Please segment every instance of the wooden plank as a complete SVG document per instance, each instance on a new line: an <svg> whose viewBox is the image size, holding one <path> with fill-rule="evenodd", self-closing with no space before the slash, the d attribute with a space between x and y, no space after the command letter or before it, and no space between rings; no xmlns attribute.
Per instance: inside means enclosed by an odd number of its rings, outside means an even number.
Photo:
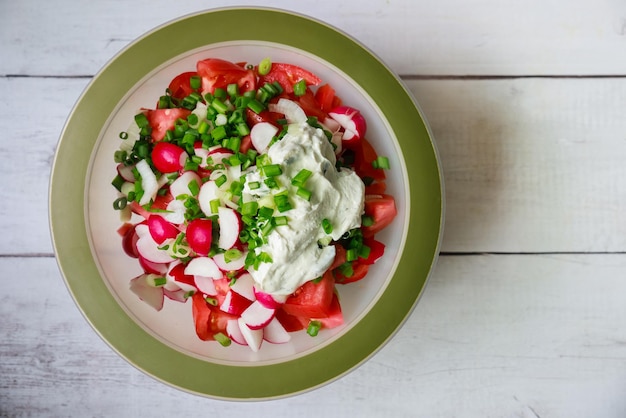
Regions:
<svg viewBox="0 0 626 418"><path fill-rule="evenodd" d="M367 363L341 379L318 390L292 398L261 403L237 403L209 400L173 389L141 373L117 356L92 330L72 302L52 258L0 258L0 270L6 278L2 294L0 330L0 416L183 416L208 411L231 417L266 416L287 417L347 416L376 417L386 414L403 417L449 417L463 411L463 417L512 416L620 417L626 414L623 383L626 306L623 302L626 255L513 256L442 256L433 276L416 309L398 334Z"/></svg>
<svg viewBox="0 0 626 418"><path fill-rule="evenodd" d="M409 81L408 86L417 98L431 126L443 162L447 203L443 251L479 252L626 251L626 189L625 143L626 121L621 112L626 106L626 79L531 79L484 80Z"/></svg>
<svg viewBox="0 0 626 418"><path fill-rule="evenodd" d="M486 0L467 2L460 0L448 0L435 3L427 0L372 0L367 2L347 0L340 3L290 2L283 0L254 0L246 4L281 8L313 16L337 27L357 39L386 61L399 74L442 75L481 75L626 74L626 55L622 53L625 30L626 3L613 1L599 3L588 0L571 0L566 7L561 3L532 0L521 3ZM161 3L157 6L150 0L108 3L63 0L42 3L37 0L22 0L18 2L4 2L0 7L0 50L4 59L0 60L0 74L61 75L92 75L120 50L146 32L175 18L202 10L196 1L188 0ZM211 2L210 7L239 5L231 1ZM48 16L63 16L62 23ZM55 39L50 44L41 39Z"/></svg>
<svg viewBox="0 0 626 418"><path fill-rule="evenodd" d="M443 252L601 252L626 251L626 167L623 163L626 159L626 120L621 113L626 106L626 79L531 79L496 80L408 80L407 85L419 102L430 124L441 155L446 185L447 211ZM0 153L6 178L0 196L5 203L0 208L0 227L8 238L0 241L0 254L51 253L47 216L47 181L54 150L67 115L88 80L67 78L0 78L0 88L15 99L0 103L0 109L5 117L0 122L0 130L11 133L0 138ZM30 156L21 156L16 145L18 137L21 144L32 144Z"/></svg>

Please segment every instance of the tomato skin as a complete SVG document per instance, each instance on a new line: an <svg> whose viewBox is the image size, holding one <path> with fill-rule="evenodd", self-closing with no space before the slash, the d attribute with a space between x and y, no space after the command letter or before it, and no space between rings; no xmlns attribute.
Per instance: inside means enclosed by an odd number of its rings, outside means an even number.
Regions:
<svg viewBox="0 0 626 418"><path fill-rule="evenodd" d="M352 264L353 273L350 277L346 276L341 273L340 269L333 270L333 274L336 284L346 284L355 282L360 280L364 278L367 274L369 269L369 265L361 263L358 261L353 261Z"/></svg>
<svg viewBox="0 0 626 418"><path fill-rule="evenodd" d="M356 173L362 178L367 177L371 178L377 181L385 180L386 176L383 169L376 169L372 166L372 162L376 160L378 156L374 148L368 140L364 137L357 141L343 141L342 145L349 149L353 149L355 154L354 168ZM356 148L350 143L355 142Z"/></svg>
<svg viewBox="0 0 626 418"><path fill-rule="evenodd" d="M329 270L323 276L321 280L317 283L310 281L301 286L296 292L285 301L282 308L285 312L295 316L307 318L320 318L328 316L334 290L334 280L332 274Z"/></svg>
<svg viewBox="0 0 626 418"><path fill-rule="evenodd" d="M151 136L153 142L161 141L164 137L166 132L174 128L175 121L180 118L186 119L191 112L189 110L181 108L172 108L170 109L160 109L146 110L145 114L152 129Z"/></svg>
<svg viewBox="0 0 626 418"><path fill-rule="evenodd" d="M260 77L259 81L259 85L263 85L267 82L272 83L275 81L279 82L287 94L293 93L293 85L303 79L304 79L307 85L318 85L321 83L321 79L311 72L293 64L281 63L272 63L271 69L269 73Z"/></svg>
<svg viewBox="0 0 626 418"><path fill-rule="evenodd" d="M197 76L197 72L185 72L176 76L170 83L168 87L172 97L179 99L183 99L195 91L191 86L190 80L192 76Z"/></svg>
<svg viewBox="0 0 626 418"><path fill-rule="evenodd" d="M163 173L170 173L178 171L183 168L181 161L181 156L186 154L184 149L172 143L162 141L157 143L156 143L151 153L152 161L156 169Z"/></svg>
<svg viewBox="0 0 626 418"><path fill-rule="evenodd" d="M314 95L311 91L307 89L306 93L302 96L296 97L297 102L304 111L307 116L312 116L317 117L318 121L323 121L327 116L327 112L325 112L317 101Z"/></svg>
<svg viewBox="0 0 626 418"><path fill-rule="evenodd" d="M370 248L369 256L365 259L361 258L359 259L360 263L369 265L374 264L377 260L383 256L385 250L385 246L382 242L378 241L372 237L367 237L363 239L363 244Z"/></svg>
<svg viewBox="0 0 626 418"><path fill-rule="evenodd" d="M393 220L397 214L397 210L394 199L392 196L385 194L379 195L365 195L364 210L365 215L372 217L374 223L370 226L362 226L363 236L366 237L371 237L389 225Z"/></svg>
<svg viewBox="0 0 626 418"><path fill-rule="evenodd" d="M276 310L275 316L287 332L293 332L302 330L306 328L310 319L295 316L287 313L282 307Z"/></svg>
<svg viewBox="0 0 626 418"><path fill-rule="evenodd" d="M334 293L329 309L328 316L323 318L314 318L322 324L323 328L329 329L334 328L343 324L344 320L342 311L339 299L337 293Z"/></svg>
<svg viewBox="0 0 626 418"><path fill-rule="evenodd" d="M226 326L229 320L238 318L236 316L223 312L218 308L208 304L200 292L196 292L191 296L192 302L192 312L197 336L204 341L214 340L215 333L226 333Z"/></svg>
<svg viewBox="0 0 626 418"><path fill-rule="evenodd" d="M315 98L319 104L322 110L327 113L335 107L335 97L336 99L335 90L328 84L324 84L318 88L315 94Z"/></svg>
<svg viewBox="0 0 626 418"><path fill-rule="evenodd" d="M212 239L212 221L208 219L203 219L199 218L191 221L188 225L186 231L187 240L192 250L199 255L203 256L207 256L211 249Z"/></svg>
<svg viewBox="0 0 626 418"><path fill-rule="evenodd" d="M252 70L248 70L240 65L229 61L215 58L209 58L198 62L196 67L198 75L202 77L202 91L213 93L216 88L225 88L230 84L236 83L241 93L256 89L256 73Z"/></svg>

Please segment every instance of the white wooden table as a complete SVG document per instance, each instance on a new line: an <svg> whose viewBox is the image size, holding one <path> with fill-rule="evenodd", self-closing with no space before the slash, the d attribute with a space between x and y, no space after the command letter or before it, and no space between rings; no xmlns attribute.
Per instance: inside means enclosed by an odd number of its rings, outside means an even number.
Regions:
<svg viewBox="0 0 626 418"><path fill-rule="evenodd" d="M366 364L332 384L298 397L259 403L232 403L190 395L147 377L113 352L87 324L70 297L56 265L48 230L47 198L50 167L58 137L70 109L93 75L124 46L155 26L201 9L237 5L232 1L156 0L120 1L24 0L0 2L0 158L3 178L0 197L0 416L108 417L167 416L380 417L626 417L626 97L626 3L622 0L545 0L509 1L345 0L341 2L250 1L246 4L286 8L322 19L360 40L399 73L417 98L432 127L442 160L446 185L447 213L442 255L419 305L398 335Z"/></svg>

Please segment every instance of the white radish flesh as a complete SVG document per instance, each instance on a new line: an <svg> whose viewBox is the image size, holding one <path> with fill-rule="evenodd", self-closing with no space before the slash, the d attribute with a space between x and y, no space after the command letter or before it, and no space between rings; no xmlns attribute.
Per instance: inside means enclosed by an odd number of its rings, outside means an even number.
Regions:
<svg viewBox="0 0 626 418"><path fill-rule="evenodd" d="M253 352L258 352L260 348L263 341L263 329L252 329L246 325L242 318L238 318L238 324L242 335L247 345L251 348Z"/></svg>
<svg viewBox="0 0 626 418"><path fill-rule="evenodd" d="M148 234L140 235L137 241L136 245L138 253L145 259L154 263L170 263L173 259L166 250L159 249L159 244L153 239L149 233Z"/></svg>
<svg viewBox="0 0 626 418"><path fill-rule="evenodd" d="M242 333L237 319L230 319L227 323L226 328L226 332L231 340L240 345L247 345L246 341Z"/></svg>
<svg viewBox="0 0 626 418"><path fill-rule="evenodd" d="M130 290L138 296L143 301L156 310L159 311L163 308L164 298L164 292L162 288L152 286L146 281L147 276L143 274L134 278L130 282Z"/></svg>
<svg viewBox="0 0 626 418"><path fill-rule="evenodd" d="M243 269L245 265L245 261L247 253L244 251L240 257L236 259L226 262L224 253L219 253L214 256L213 259L220 269L225 272L230 271L238 271Z"/></svg>
<svg viewBox="0 0 626 418"><path fill-rule="evenodd" d="M198 201L201 211L207 216L211 216L216 214L211 209L211 201L215 200L219 200L222 193L219 189L215 181L209 180L202 185L199 192L198 197Z"/></svg>
<svg viewBox="0 0 626 418"><path fill-rule="evenodd" d="M190 261L185 268L184 273L187 275L208 277L214 279L220 279L224 276L222 272L212 258L208 257L195 257Z"/></svg>
<svg viewBox="0 0 626 418"><path fill-rule="evenodd" d="M291 338L290 334L289 334L278 320L277 318L273 318L267 326L263 328L263 338L270 343L279 344L287 343Z"/></svg>
<svg viewBox="0 0 626 418"><path fill-rule="evenodd" d="M233 247L238 241L241 228L239 217L234 209L223 207L218 207L218 219L220 232L218 246L223 249L227 250Z"/></svg>
<svg viewBox="0 0 626 418"><path fill-rule="evenodd" d="M193 195L189 187L190 183L194 180L199 188L202 183L200 177L195 172L191 171L187 171L177 178L170 186L170 192L175 199L181 195Z"/></svg>
<svg viewBox="0 0 626 418"><path fill-rule="evenodd" d="M252 301L256 300L255 296L254 289L255 282L252 276L248 273L244 273L235 280L235 282L231 286L231 290L236 292L247 299Z"/></svg>
<svg viewBox="0 0 626 418"><path fill-rule="evenodd" d="M258 301L254 301L246 310L242 312L241 317L247 326L252 329L260 329L266 326L274 317L275 313L275 309L268 308L266 307Z"/></svg>
<svg viewBox="0 0 626 418"><path fill-rule="evenodd" d="M268 122L259 122L252 127L250 131L250 135L251 141L255 149L260 153L265 153L270 143L274 137L278 132L278 128L272 124Z"/></svg>
<svg viewBox="0 0 626 418"><path fill-rule="evenodd" d="M139 202L140 205L142 206L147 204L156 197L159 187L156 177L146 160L140 160L136 165L137 170L141 177L141 185L144 192Z"/></svg>
<svg viewBox="0 0 626 418"><path fill-rule="evenodd" d="M291 100L283 98L280 98L276 104L269 104L269 109L271 112L280 113L284 114L286 119L287 119L288 123L301 123L306 121L307 117L303 109L295 102Z"/></svg>

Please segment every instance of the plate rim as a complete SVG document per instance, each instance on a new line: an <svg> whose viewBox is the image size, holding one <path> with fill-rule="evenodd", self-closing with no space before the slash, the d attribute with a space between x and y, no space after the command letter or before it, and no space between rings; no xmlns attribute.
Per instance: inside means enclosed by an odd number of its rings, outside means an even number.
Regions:
<svg viewBox="0 0 626 418"><path fill-rule="evenodd" d="M52 166L49 190L49 224L57 263L66 286L79 310L98 335L118 354L136 368L162 382L188 392L220 399L237 400L263 400L288 396L308 391L336 380L358 367L379 351L397 332L411 314L421 297L437 261L442 240L445 211L444 181L440 159L433 135L417 102L401 80L369 49L346 33L318 19L288 10L268 7L226 7L205 10L185 15L158 26L140 36L113 56L95 75L82 92L71 111L62 130ZM103 77L120 58L159 33L193 19L222 14L252 13L272 14L273 18L305 22L330 36L339 37L366 56L378 66L404 95L403 100L411 104L410 113L418 113L421 130L432 150L435 169L438 195L431 204L439 207L438 226L429 229L430 235L436 234L435 242L429 246L432 253L428 258L429 262L421 268L426 271L416 295L414 289L405 289L415 296L402 316L385 309L380 309L382 314L393 317L395 326L373 345L367 341L362 332L355 334L350 331L329 346L349 349L348 337L353 336L352 343L356 342L369 347L362 351L359 358L348 365L331 360L333 372L317 375L312 381L307 377L294 378L289 384L277 382L271 390L243 390L217 391L213 388L208 388L195 378L193 383L181 383L180 377L173 376L172 371L161 373L137 360L138 352L128 343L122 344L97 324L93 317L107 316L111 307L110 302L100 300L92 294L85 296L85 289L77 289L76 284L68 275L68 260L61 256L76 251L81 257L73 263L89 263L88 257L78 251L77 243L58 243L59 228L72 227L71 223L60 221L59 206L55 203L60 200L57 184L63 175L63 164L67 162L61 152L66 146L79 108ZM289 368L301 360L297 359L280 364L239 367L202 362L216 368L224 368L234 375L233 380L249 378L249 370L258 370L257 377L267 377L271 374L289 374ZM187 356L159 343L162 347L151 354L151 358L162 356L188 357L180 360L190 367L201 360ZM328 346L304 357L307 362L318 360L323 353L328 353ZM91 157L91 149L85 146L72 150L77 153ZM121 331L129 335L136 332L132 324L126 323ZM413 193L411 193L409 219L409 230L414 222L410 219L413 212ZM302 49L293 39L290 43L280 43ZM382 305L387 290L375 304ZM178 53L169 55L173 57L191 48L186 48ZM72 233L80 235L82 231L73 229ZM119 312L113 319L120 322ZM394 274L399 275L400 264ZM89 269L89 276L93 275L93 269ZM154 338L147 334L141 338ZM404 150L403 144L398 140L400 147ZM85 188L79 188L82 195ZM412 180L407 187L412 188Z"/></svg>

